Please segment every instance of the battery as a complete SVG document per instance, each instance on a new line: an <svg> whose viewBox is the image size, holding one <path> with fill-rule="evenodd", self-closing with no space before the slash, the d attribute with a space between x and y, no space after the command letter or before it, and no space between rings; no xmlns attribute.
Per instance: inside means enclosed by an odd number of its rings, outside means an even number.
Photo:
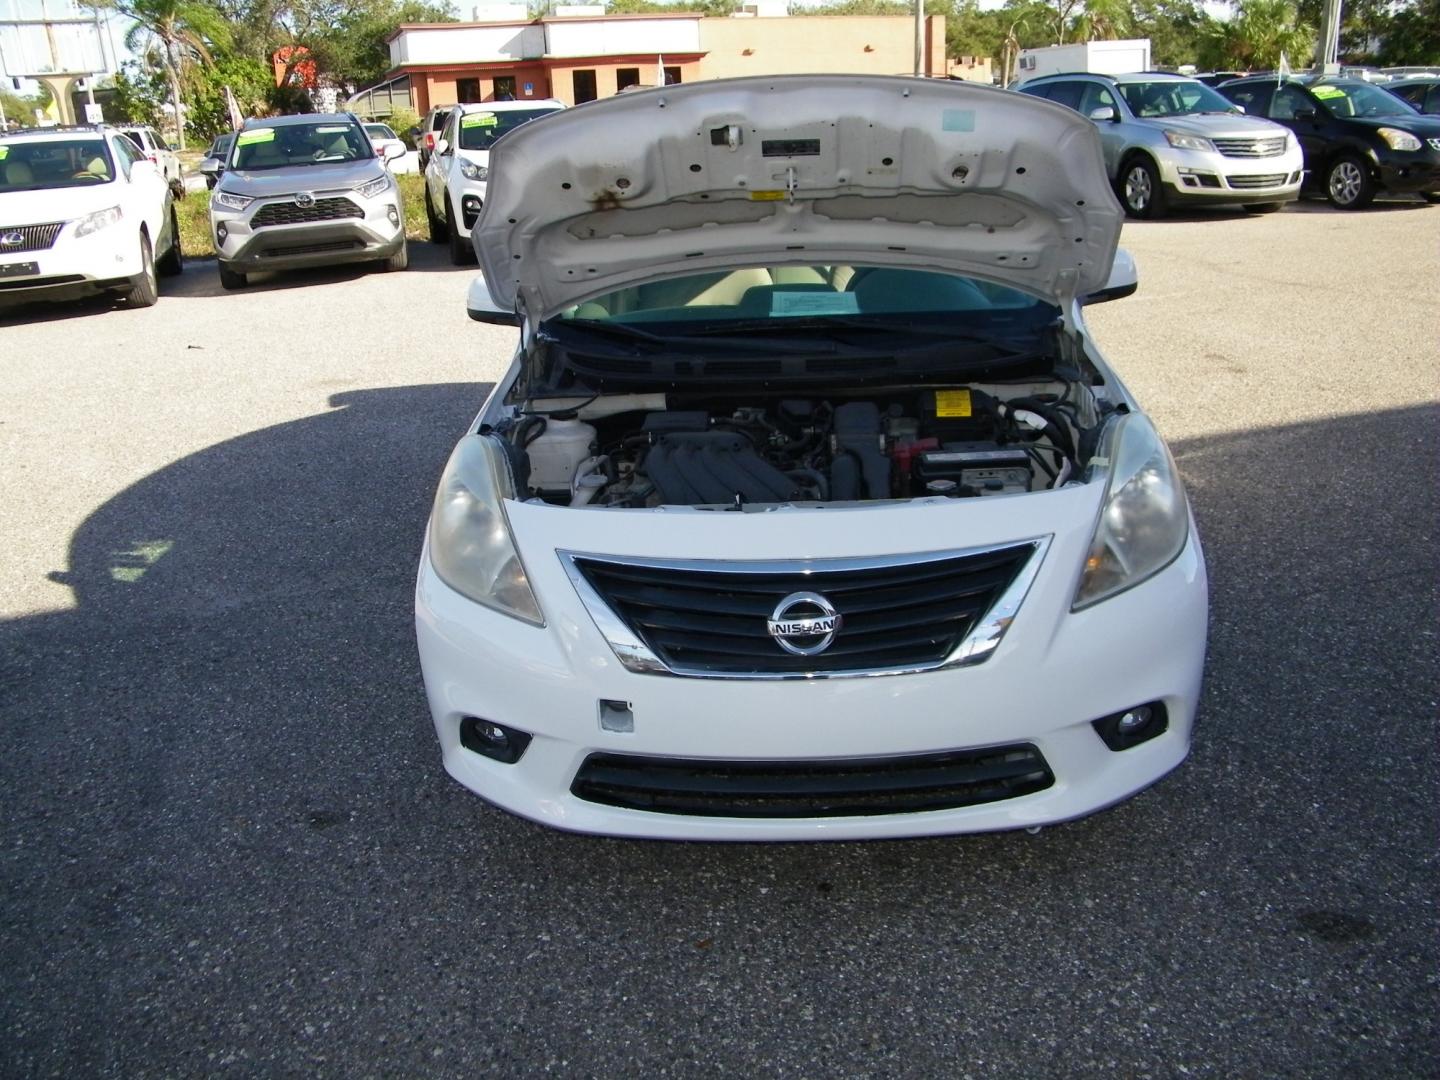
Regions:
<svg viewBox="0 0 1440 1080"><path fill-rule="evenodd" d="M915 456L912 474L921 486L933 480L953 480L970 494L1003 494L1029 491L1032 478L1032 462L1024 449L1017 447L1004 447L992 442L944 443L940 449L925 451Z"/></svg>

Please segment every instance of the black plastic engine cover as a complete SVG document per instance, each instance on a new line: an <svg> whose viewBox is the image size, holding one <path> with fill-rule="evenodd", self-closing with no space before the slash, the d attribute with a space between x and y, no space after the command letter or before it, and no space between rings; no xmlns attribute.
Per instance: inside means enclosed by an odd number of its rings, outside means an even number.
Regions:
<svg viewBox="0 0 1440 1080"><path fill-rule="evenodd" d="M733 503L738 495L743 502L769 503L795 500L802 494L795 482L759 456L748 439L735 432L710 431L682 433L673 432L661 436L646 455L639 469L655 486L662 504L693 505Z"/></svg>

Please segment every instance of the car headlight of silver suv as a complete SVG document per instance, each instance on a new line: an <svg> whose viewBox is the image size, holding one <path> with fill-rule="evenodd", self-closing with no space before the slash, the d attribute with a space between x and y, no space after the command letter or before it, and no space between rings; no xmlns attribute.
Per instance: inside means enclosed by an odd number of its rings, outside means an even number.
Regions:
<svg viewBox="0 0 1440 1080"><path fill-rule="evenodd" d="M1147 418L1137 413L1120 419L1099 452L1109 455L1109 476L1107 488L1072 608L1078 611L1126 590L1150 578L1170 564L1182 551L1188 538L1189 512L1183 486L1169 450Z"/></svg>
<svg viewBox="0 0 1440 1080"><path fill-rule="evenodd" d="M1195 135L1165 129L1164 135L1171 146L1180 149L1214 152L1215 146L1211 140Z"/></svg>
<svg viewBox="0 0 1440 1080"><path fill-rule="evenodd" d="M371 198L378 196L388 190L391 184L391 177L387 174L359 185L355 189L362 197Z"/></svg>
<svg viewBox="0 0 1440 1080"><path fill-rule="evenodd" d="M435 572L446 584L471 600L536 626L545 624L528 581L527 575L514 544L502 500L516 496L515 483L504 450L492 435L470 435L460 441L443 472L431 516L429 542L430 559Z"/></svg>
<svg viewBox="0 0 1440 1080"><path fill-rule="evenodd" d="M74 235L77 239L92 234L119 222L123 216L121 207L117 205L88 214L77 220Z"/></svg>
<svg viewBox="0 0 1440 1080"><path fill-rule="evenodd" d="M245 210L249 205L255 201L253 198L217 189L213 194L212 206L217 209L227 210L240 212Z"/></svg>
<svg viewBox="0 0 1440 1080"><path fill-rule="evenodd" d="M464 178L473 181L488 181L488 167L463 159L459 163L460 170Z"/></svg>

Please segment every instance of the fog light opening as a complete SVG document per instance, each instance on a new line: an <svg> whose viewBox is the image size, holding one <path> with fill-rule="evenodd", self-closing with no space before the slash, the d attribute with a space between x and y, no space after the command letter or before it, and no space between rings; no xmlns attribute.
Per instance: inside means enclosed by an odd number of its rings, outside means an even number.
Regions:
<svg viewBox="0 0 1440 1080"><path fill-rule="evenodd" d="M532 738L530 734L487 720L475 717L463 717L460 723L460 739L462 746L473 752L503 763L512 764L520 759Z"/></svg>
<svg viewBox="0 0 1440 1080"><path fill-rule="evenodd" d="M1093 729L1112 751L1122 751L1157 737L1168 729L1168 714L1163 702L1155 701L1127 709L1092 722Z"/></svg>
<svg viewBox="0 0 1440 1080"><path fill-rule="evenodd" d="M216 233L218 241L223 244L228 236L228 230L224 224L219 224L216 229Z"/></svg>
<svg viewBox="0 0 1440 1080"><path fill-rule="evenodd" d="M401 223L397 208L393 205L389 205L386 209L388 219L393 226L397 226Z"/></svg>

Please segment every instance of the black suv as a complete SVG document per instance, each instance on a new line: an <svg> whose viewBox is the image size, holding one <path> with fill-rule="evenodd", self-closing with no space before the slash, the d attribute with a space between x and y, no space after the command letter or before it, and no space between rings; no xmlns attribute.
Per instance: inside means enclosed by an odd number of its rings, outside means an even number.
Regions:
<svg viewBox="0 0 1440 1080"><path fill-rule="evenodd" d="M1267 117L1293 130L1304 152L1308 184L1327 196L1338 209L1358 209L1370 203L1378 192L1419 193L1429 202L1440 202L1440 119L1421 115L1406 102L1363 80L1322 76L1301 76L1278 80L1274 75L1236 80L1221 85L1218 91L1252 115Z"/></svg>
<svg viewBox="0 0 1440 1080"><path fill-rule="evenodd" d="M1432 115L1440 115L1440 76L1407 78L1381 84L1385 90L1403 99L1423 114Z"/></svg>

